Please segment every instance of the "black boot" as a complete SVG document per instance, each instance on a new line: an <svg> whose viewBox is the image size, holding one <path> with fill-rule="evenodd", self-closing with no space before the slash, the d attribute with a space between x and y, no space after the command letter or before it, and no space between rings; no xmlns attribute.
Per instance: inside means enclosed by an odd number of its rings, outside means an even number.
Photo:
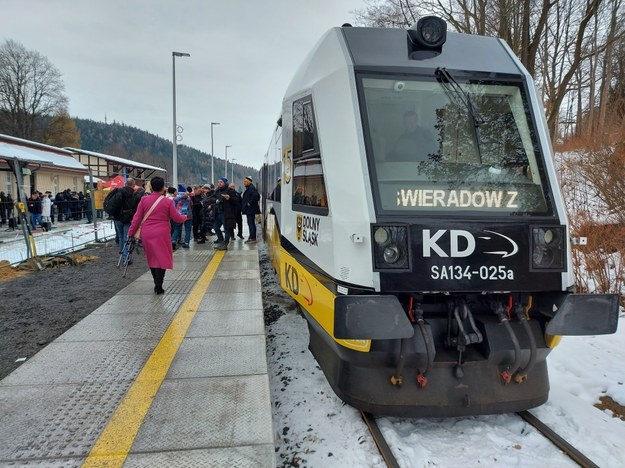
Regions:
<svg viewBox="0 0 625 468"><path fill-rule="evenodd" d="M154 292L156 293L158 288L157 287L158 282L157 279L158 278L157 273L158 268L150 268L150 271L152 275L154 282L155 286L154 287Z"/></svg>
<svg viewBox="0 0 625 468"><path fill-rule="evenodd" d="M163 294L165 291L162 287L166 270L159 268L155 268L156 272L155 283L156 285L155 290L156 294Z"/></svg>

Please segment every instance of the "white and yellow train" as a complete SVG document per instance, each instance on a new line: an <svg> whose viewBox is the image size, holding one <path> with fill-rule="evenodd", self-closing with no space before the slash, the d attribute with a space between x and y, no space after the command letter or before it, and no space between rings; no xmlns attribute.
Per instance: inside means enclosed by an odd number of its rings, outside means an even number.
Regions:
<svg viewBox="0 0 625 468"><path fill-rule="evenodd" d="M445 21L428 16L408 30L351 27L347 25L329 31L305 59L286 92L280 117L263 166L264 230L273 264L283 288L301 304L309 324L310 348L337 395L352 406L377 414L408 416L446 416L520 411L546 402L549 388L546 358L560 335L614 333L618 319L618 295L575 295L566 214L556 176L543 111L531 77L505 43L494 38L447 33Z"/></svg>

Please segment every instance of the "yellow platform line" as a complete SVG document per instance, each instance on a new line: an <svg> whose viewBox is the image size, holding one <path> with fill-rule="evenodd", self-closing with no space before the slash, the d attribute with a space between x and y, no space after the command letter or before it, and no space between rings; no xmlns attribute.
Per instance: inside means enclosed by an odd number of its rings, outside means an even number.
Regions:
<svg viewBox="0 0 625 468"><path fill-rule="evenodd" d="M162 383L191 323L225 253L217 251L211 261L174 317L170 325L156 346L148 360L102 433L92 448L83 465L85 467L121 467L125 461L140 427Z"/></svg>

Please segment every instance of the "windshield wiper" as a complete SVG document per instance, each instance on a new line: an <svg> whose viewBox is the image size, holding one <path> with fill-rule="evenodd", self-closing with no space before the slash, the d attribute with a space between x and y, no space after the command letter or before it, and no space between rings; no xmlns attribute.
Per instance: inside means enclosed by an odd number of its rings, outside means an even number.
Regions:
<svg viewBox="0 0 625 468"><path fill-rule="evenodd" d="M485 121L476 110L472 102L469 94L463 90L463 89L445 67L440 67L435 70L435 75L450 99L453 102L461 107L464 106L468 111L472 119L475 133L477 149L480 164L483 164L481 145L482 145L480 127Z"/></svg>

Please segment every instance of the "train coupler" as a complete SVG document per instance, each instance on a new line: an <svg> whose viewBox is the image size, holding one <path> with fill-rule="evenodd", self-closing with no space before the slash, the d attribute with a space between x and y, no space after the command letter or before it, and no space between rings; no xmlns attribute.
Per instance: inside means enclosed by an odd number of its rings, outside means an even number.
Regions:
<svg viewBox="0 0 625 468"><path fill-rule="evenodd" d="M464 301L459 301L450 314L448 328L447 345L451 347L456 346L464 346L481 343L483 339L482 335L477 328L473 315L467 305ZM451 333L452 329L457 330L457 335L452 337Z"/></svg>
<svg viewBox="0 0 625 468"><path fill-rule="evenodd" d="M418 384L419 388L425 388L428 384L428 380L426 376L419 372L416 379Z"/></svg>

